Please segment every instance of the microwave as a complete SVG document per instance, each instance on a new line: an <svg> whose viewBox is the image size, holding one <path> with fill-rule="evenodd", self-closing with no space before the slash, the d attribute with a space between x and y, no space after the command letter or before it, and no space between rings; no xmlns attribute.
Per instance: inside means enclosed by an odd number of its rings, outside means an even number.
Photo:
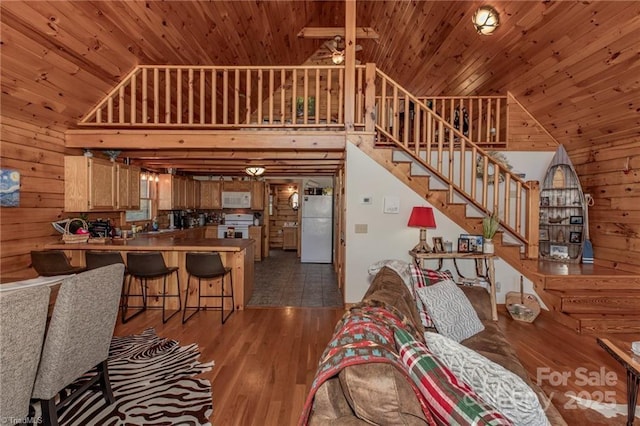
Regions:
<svg viewBox="0 0 640 426"><path fill-rule="evenodd" d="M236 192L222 191L222 208L251 208L251 192Z"/></svg>

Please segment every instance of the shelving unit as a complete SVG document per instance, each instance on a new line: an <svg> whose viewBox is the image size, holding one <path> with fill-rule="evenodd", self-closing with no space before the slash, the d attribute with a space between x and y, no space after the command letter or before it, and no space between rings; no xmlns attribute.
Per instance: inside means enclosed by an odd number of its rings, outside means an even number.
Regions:
<svg viewBox="0 0 640 426"><path fill-rule="evenodd" d="M585 236L585 217L586 201L578 177L563 148L555 156L547 172L540 194L540 259L569 263L577 263L581 260L583 244ZM559 153L564 154L557 158Z"/></svg>

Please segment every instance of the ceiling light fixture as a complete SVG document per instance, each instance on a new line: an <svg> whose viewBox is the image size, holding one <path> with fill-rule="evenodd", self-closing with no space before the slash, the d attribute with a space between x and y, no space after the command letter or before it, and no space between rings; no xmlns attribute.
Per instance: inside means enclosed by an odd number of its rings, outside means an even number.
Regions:
<svg viewBox="0 0 640 426"><path fill-rule="evenodd" d="M256 177L262 175L265 171L265 167L254 166L245 168L245 173L253 177Z"/></svg>
<svg viewBox="0 0 640 426"><path fill-rule="evenodd" d="M499 25L499 14L493 7L489 6L482 6L477 10L472 19L472 21L478 33L484 35L491 35L496 29Z"/></svg>
<svg viewBox="0 0 640 426"><path fill-rule="evenodd" d="M345 58L344 57L344 52L338 51L332 53L331 58L332 62L336 65L339 65L343 63Z"/></svg>

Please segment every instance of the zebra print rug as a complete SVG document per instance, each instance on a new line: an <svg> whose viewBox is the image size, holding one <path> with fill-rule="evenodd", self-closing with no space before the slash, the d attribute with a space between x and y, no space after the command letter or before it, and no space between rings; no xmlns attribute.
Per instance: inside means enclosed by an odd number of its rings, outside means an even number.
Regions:
<svg viewBox="0 0 640 426"><path fill-rule="evenodd" d="M59 419L61 425L210 425L209 419L213 410L211 387L209 380L193 378L198 374L211 370L214 362L202 363L197 360L200 354L197 345L180 346L177 341L156 336L155 329L147 329L142 334L123 337L113 337L108 360L109 372L115 403L107 406L101 392L89 391L64 410Z"/></svg>

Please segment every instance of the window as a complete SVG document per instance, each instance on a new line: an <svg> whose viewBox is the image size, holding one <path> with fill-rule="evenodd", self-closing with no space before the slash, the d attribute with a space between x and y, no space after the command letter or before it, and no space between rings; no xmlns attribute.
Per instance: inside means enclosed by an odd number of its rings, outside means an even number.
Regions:
<svg viewBox="0 0 640 426"><path fill-rule="evenodd" d="M140 179L140 210L130 210L126 211L126 222L150 220L152 219L153 205L153 197L155 192L153 187L155 182L149 174L149 179L143 172Z"/></svg>

